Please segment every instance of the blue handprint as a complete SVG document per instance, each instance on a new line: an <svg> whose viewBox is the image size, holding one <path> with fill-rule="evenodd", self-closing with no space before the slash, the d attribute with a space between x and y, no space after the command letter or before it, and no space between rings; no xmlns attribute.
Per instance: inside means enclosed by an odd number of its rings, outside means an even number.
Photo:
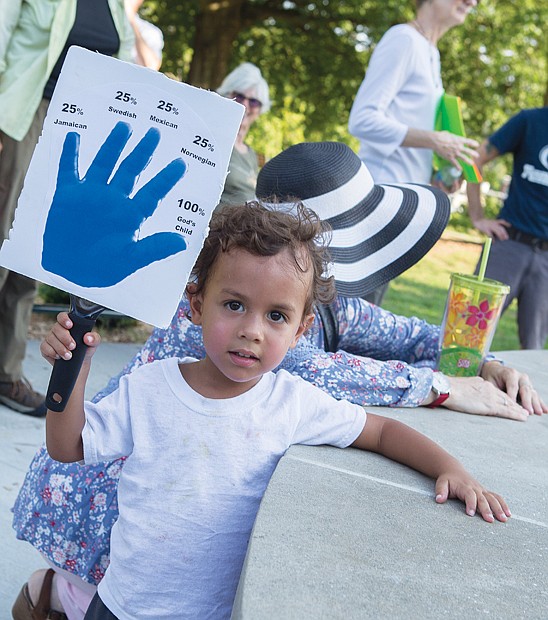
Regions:
<svg viewBox="0 0 548 620"><path fill-rule="evenodd" d="M139 176L149 163L160 139L160 132L152 127L121 163L109 183L110 176L132 132L128 123L118 122L100 148L84 177L79 179L78 164L80 135L73 131L66 135L60 159L55 193L46 223L42 256L43 268L83 287L107 287L116 284L143 267L187 249L185 241L179 234L166 232L154 234L140 240L135 236L143 222L153 214L160 202L184 175L186 166L182 159L175 159L166 166L131 198L129 197Z"/></svg>

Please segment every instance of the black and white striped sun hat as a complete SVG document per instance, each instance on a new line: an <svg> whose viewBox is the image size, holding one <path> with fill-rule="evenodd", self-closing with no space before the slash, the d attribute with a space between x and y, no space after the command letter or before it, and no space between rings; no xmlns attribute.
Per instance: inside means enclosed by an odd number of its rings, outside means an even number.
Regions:
<svg viewBox="0 0 548 620"><path fill-rule="evenodd" d="M346 144L335 142L299 143L288 148L267 162L258 174L256 196L262 202L267 204L275 199L288 207L298 200L318 214L332 229L330 248L333 260L332 274L335 278L338 293L345 296L360 297L402 273L423 257L440 237L448 221L450 213L450 201L442 191L430 186L407 184L376 185L365 165Z"/></svg>

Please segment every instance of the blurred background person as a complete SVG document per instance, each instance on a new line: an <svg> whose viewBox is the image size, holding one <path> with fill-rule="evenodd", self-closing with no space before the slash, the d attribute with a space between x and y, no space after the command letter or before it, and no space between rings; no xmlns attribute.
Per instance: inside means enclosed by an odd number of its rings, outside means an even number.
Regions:
<svg viewBox="0 0 548 620"><path fill-rule="evenodd" d="M134 63L159 71L162 61L162 52L164 44L164 40L162 31L152 23L141 18L139 14L139 10L143 3L143 0L125 0L126 13L133 30L135 39L135 45L132 54L132 58Z"/></svg>
<svg viewBox="0 0 548 620"><path fill-rule="evenodd" d="M434 130L437 106L444 91L441 76L440 54L437 45L441 37L451 28L463 24L468 14L477 4L477 0L416 0L416 16L413 21L390 28L377 45L371 57L365 76L354 101L349 118L349 132L360 140L359 155L370 171L376 183L411 183L430 184L432 180L432 158L434 151L460 169L457 157L471 164L478 142L446 132ZM366 296L367 301L380 305L388 287L388 283Z"/></svg>
<svg viewBox="0 0 548 620"><path fill-rule="evenodd" d="M134 44L133 32L126 16L123 0L0 0L0 139L0 243L7 238L28 166L40 134L47 109L69 46L76 45L125 60L131 60L131 51ZM0 267L0 402L22 413L40 417L46 414L43 395L35 391L23 375L22 363L25 356L27 335L36 289L36 281Z"/></svg>
<svg viewBox="0 0 548 620"><path fill-rule="evenodd" d="M246 110L238 132L229 163L229 170L219 204L237 205L253 199L259 170L259 158L257 154L245 141L250 128L260 115L268 111L271 105L269 94L269 88L258 67L251 63L244 62L227 75L217 90L220 95L233 99L245 106Z"/></svg>
<svg viewBox="0 0 548 620"><path fill-rule="evenodd" d="M480 146L476 163L479 168L503 154L513 153L513 171L507 197L497 219L486 219L481 201L480 184L467 183L468 206L470 218L477 229L494 239L486 268L485 276L505 283L511 286L503 310L517 297L518 303L517 321L520 344L523 349L543 349L548 337L548 107L523 110L510 119Z"/></svg>

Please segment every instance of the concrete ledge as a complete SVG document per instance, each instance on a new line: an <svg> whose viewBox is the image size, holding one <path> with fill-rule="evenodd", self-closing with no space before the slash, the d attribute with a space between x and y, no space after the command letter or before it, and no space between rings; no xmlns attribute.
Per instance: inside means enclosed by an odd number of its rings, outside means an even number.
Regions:
<svg viewBox="0 0 548 620"><path fill-rule="evenodd" d="M500 419L466 415L442 409L405 410L377 408L377 412L402 420L428 435L454 454L487 487L504 495L514 515L507 523L488 524L479 517L466 517L463 504L454 500L445 505L435 504L433 481L375 454L325 447L293 446L280 462L261 505L251 539L233 613L234 620L348 618L432 619L479 616L487 618L541 620L548 618L548 479L546 464L548 441L548 416L536 416L523 423ZM529 373L544 398L548 402L548 351L500 353L507 362Z"/></svg>

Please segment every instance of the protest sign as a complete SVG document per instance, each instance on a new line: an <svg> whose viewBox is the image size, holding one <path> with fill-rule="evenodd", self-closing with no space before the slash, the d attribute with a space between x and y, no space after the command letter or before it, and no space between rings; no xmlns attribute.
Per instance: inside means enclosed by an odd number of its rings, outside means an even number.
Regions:
<svg viewBox="0 0 548 620"><path fill-rule="evenodd" d="M166 327L173 316L208 229L209 218L221 195L232 149L244 111L244 106L211 92L172 80L159 73L76 47L70 47L51 101L41 136L34 153L16 211L14 225L0 252L0 265L98 304L160 327Z"/></svg>

